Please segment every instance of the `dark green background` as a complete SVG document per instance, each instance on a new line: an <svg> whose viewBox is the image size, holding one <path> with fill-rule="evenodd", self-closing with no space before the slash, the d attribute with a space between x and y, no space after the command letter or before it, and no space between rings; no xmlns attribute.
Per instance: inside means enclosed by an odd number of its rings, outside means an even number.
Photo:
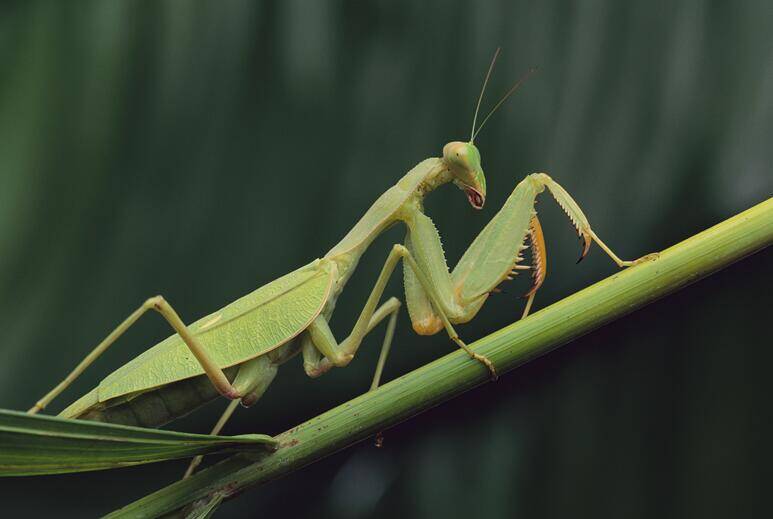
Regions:
<svg viewBox="0 0 773 519"><path fill-rule="evenodd" d="M423 157L439 155L444 142L468 137L474 102L491 53L500 44L504 50L489 91L488 105L531 65L541 70L492 120L478 140L488 180L488 205L482 213L473 212L459 190L448 187L427 201L452 264L525 173L546 170L576 197L602 239L627 258L662 249L769 197L773 189L773 6L769 1L589 2L323 2L294 0L282 2L2 2L0 9L0 407L26 409L143 299L161 292L189 321L318 256L335 244L374 199ZM367 442L225 504L217 517L739 517L765 509L767 493L771 343L771 254L767 251L572 344L480 389L389 431L381 451ZM183 462L101 473L0 481L1 506L17 515L95 516L125 504L179 477ZM259 406L239 413L226 432L279 432L367 389L380 339L373 338L350 367L314 381L305 377L298 360L287 364ZM535 301L538 309L612 273L616 269L597 248L576 267L577 240L557 206L545 196L539 206L549 248L549 278ZM56 412L114 368L170 333L158 317L148 317L135 328L51 408ZM347 332L399 230L376 241L340 301L333 327L340 338ZM403 313L387 379L452 350L447 337L415 337ZM459 332L470 341L517 319L528 282L519 278ZM175 428L205 432L220 411L222 402L175 424ZM401 293L396 279L388 292Z"/></svg>

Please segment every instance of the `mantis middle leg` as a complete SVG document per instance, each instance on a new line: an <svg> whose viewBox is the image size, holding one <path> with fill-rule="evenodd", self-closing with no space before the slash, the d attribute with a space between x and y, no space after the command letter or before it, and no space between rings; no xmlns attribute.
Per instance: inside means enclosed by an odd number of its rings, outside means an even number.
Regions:
<svg viewBox="0 0 773 519"><path fill-rule="evenodd" d="M302 350L305 372L314 379L328 371L338 363L343 366L343 354L342 349L332 336L323 331L320 332L319 327L315 325L317 329L316 334L322 333L326 336L320 339L318 336L319 347L311 333L303 337ZM378 361L374 374L371 386L371 391L378 386L383 369L391 347L397 315L401 304L397 298L392 297L379 307L373 314L365 331L365 335L371 332L385 318L389 318Z"/></svg>
<svg viewBox="0 0 773 519"><path fill-rule="evenodd" d="M363 310L348 337L339 343L335 338L324 315L319 315L309 327L307 341L304 345L304 366L311 376L318 376L335 366L340 367L346 366L356 354L364 336L368 332L375 308L382 295L390 276L402 258L416 274L417 279L430 299L438 305L440 318L450 338L472 358L484 364L495 379L496 373L493 364L485 357L474 352L461 340L440 306L436 292L429 279L419 266L411 253L405 246L396 243L390 253ZM319 351L324 357L315 362L312 347ZM379 373L378 369L373 383L377 386ZM389 346L385 343L384 350L388 350ZM384 310L383 317L390 313Z"/></svg>
<svg viewBox="0 0 773 519"><path fill-rule="evenodd" d="M278 367L270 355L263 355L244 364L240 369L233 383L234 387L244 396L240 402L246 406L251 406L261 397L274 378ZM374 390L378 385L383 368L391 346L398 311L401 305L399 300L395 298L390 298L373 313L365 333L369 333L383 320L389 316L389 319L380 355L374 375L370 390ZM310 336L303 336L303 349L304 367L309 376L318 376L331 368L333 364L328 361L323 363L327 358L322 358L320 353L311 342ZM228 405L210 432L211 435L218 435L222 430L237 408L240 400L232 400ZM203 460L203 456L196 456L191 461L182 479L190 477Z"/></svg>

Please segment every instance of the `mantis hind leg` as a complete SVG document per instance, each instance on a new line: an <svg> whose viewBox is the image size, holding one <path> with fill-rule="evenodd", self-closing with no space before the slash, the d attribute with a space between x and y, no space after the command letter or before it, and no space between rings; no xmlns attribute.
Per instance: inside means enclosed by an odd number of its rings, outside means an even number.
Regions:
<svg viewBox="0 0 773 519"><path fill-rule="evenodd" d="M238 406L240 400L231 400L228 404L223 413L214 426L210 433L212 435L218 435L231 417ZM182 479L186 479L192 475L203 460L203 455L197 455L190 462L182 478Z"/></svg>
<svg viewBox="0 0 773 519"><path fill-rule="evenodd" d="M27 413L34 414L43 409L75 380L103 353L143 315L150 310L154 310L161 314L170 325L179 335L201 365L205 373L217 390L225 396L232 399L241 397L231 384L221 368L211 360L206 352L169 303L161 296L155 296L147 300L118 326L83 359L65 378L34 405Z"/></svg>

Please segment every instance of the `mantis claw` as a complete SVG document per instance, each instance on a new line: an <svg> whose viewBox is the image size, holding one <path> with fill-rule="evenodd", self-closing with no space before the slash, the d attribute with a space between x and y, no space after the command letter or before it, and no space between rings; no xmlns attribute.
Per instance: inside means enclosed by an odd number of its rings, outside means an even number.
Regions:
<svg viewBox="0 0 773 519"><path fill-rule="evenodd" d="M579 258L575 264L578 264L585 258L589 251L590 247L592 243L592 238L588 235L584 233L581 233L580 238L582 250Z"/></svg>

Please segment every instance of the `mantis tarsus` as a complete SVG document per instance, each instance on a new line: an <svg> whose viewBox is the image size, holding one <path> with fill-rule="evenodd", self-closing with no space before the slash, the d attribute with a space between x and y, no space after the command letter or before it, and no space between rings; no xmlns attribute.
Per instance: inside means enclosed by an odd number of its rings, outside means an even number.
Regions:
<svg viewBox="0 0 773 519"><path fill-rule="evenodd" d="M535 198L547 188L576 228L583 241L582 258L594 240L621 268L634 263L620 260L595 234L582 211L568 193L545 173L530 174L518 184L502 208L475 239L451 272L447 266L437 229L422 208L425 195L448 182L462 189L475 210L484 207L486 183L474 138L497 107L520 85L520 81L499 101L476 130L476 121L483 93L495 61L495 53L479 96L469 142L454 141L444 145L442 157L425 159L379 197L347 235L325 255L187 326L163 296L149 298L110 334L60 383L29 410L30 414L42 410L149 309L159 312L177 332L106 377L98 386L65 409L60 416L155 427L175 419L222 395L233 400L213 432L217 433L239 402L248 407L259 399L275 377L279 365L301 352L305 372L315 378L333 368L349 365L365 336L386 319L387 327L371 389L377 387L391 343L401 301L393 296L379 305L387 282L402 259L406 302L413 328L419 335L432 335L442 330L496 379L496 367L485 357L473 352L459 337L453 325L471 321L497 286L522 270L531 270L533 279L524 315L528 314L535 293L545 279L546 252L541 227L534 208ZM336 302L366 249L379 234L398 222L407 228L404 243L394 245L350 334L339 342L329 327ZM521 265L527 244L531 246L532 265Z"/></svg>

